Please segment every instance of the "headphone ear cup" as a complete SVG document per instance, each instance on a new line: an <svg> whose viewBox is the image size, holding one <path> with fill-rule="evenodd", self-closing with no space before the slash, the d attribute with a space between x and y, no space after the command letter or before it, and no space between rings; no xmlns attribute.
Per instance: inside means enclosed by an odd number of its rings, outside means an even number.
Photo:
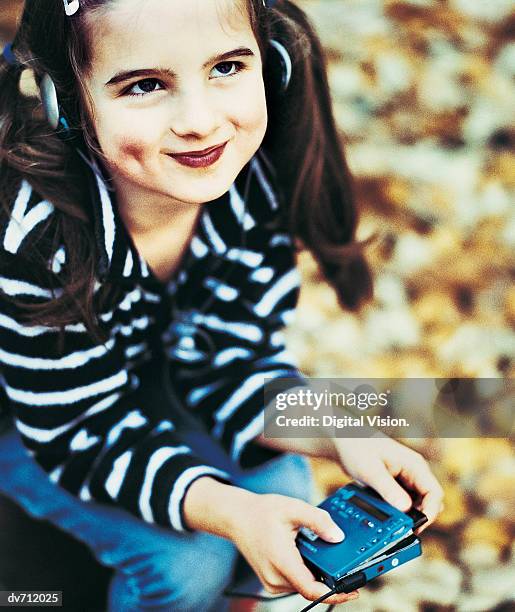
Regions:
<svg viewBox="0 0 515 612"><path fill-rule="evenodd" d="M59 115L60 117L59 107L55 85L50 76L45 73L42 78L39 86L41 98L46 119L52 128L55 130L59 127Z"/></svg>
<svg viewBox="0 0 515 612"><path fill-rule="evenodd" d="M268 49L266 61L266 66L267 76L274 91L283 93L288 88L292 74L292 63L290 55L284 46L275 39L271 39Z"/></svg>
<svg viewBox="0 0 515 612"><path fill-rule="evenodd" d="M42 78L39 85L40 96L46 120L61 140L66 141L74 137L67 120L61 111L58 100L56 87L53 81L49 75L45 73Z"/></svg>

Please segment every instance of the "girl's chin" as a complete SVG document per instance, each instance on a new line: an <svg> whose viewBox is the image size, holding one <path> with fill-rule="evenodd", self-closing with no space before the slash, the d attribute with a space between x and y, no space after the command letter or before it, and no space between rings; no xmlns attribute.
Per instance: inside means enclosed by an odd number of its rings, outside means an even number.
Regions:
<svg viewBox="0 0 515 612"><path fill-rule="evenodd" d="M200 203L212 201L218 198L224 194L229 190L235 179L232 176L218 177L213 176L201 178L193 184L189 181L188 188L183 191L180 188L180 183L178 180L174 185L174 193L169 193L170 196L185 202ZM169 187L173 179L166 185Z"/></svg>
<svg viewBox="0 0 515 612"><path fill-rule="evenodd" d="M228 192L232 184L232 181L230 184L222 186L218 189L214 189L212 183L210 187L205 189L189 190L185 192L174 191L173 193L166 191L166 195L178 201L190 204L201 204L212 201L217 199L227 192Z"/></svg>

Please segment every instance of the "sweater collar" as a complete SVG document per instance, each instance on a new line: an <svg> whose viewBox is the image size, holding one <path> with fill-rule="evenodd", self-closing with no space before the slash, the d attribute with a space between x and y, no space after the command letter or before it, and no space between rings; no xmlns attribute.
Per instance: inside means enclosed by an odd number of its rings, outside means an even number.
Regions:
<svg viewBox="0 0 515 612"><path fill-rule="evenodd" d="M255 226L264 209L263 198L267 199L272 208L278 208L277 199L265 172L265 164L270 164L261 148L244 167L228 191L215 200L204 204L191 241L183 261L185 267L192 257L200 252L209 252L218 257L223 256L231 246L238 247L240 243L242 232L250 230ZM118 212L115 192L109 186L106 171L94 162L90 175L93 203L94 231L99 257L97 261L97 276L100 281L108 281L124 284L132 284L136 281L163 284L155 276L145 260L138 251ZM247 207L244 206L244 194L248 179Z"/></svg>

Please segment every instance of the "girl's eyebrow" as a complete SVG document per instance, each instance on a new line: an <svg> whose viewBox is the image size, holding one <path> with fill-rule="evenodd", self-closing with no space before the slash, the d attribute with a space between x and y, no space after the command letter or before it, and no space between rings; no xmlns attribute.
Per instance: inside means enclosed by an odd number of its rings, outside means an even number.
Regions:
<svg viewBox="0 0 515 612"><path fill-rule="evenodd" d="M153 74L157 73L166 75L172 78L176 78L178 75L169 69L155 68L146 68L142 69L124 71L120 71L113 76L104 86L112 86L135 77L145 76L149 74ZM224 61L236 56L247 56L252 57L256 54L250 49L245 47L240 47L233 50L214 56L204 63L202 68L205 69L211 64Z"/></svg>

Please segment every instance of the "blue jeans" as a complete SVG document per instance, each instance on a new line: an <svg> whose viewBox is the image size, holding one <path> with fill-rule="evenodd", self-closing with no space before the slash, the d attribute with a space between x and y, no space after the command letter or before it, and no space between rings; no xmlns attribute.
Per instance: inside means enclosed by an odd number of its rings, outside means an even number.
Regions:
<svg viewBox="0 0 515 612"><path fill-rule="evenodd" d="M33 517L48 521L87 545L100 563L112 568L115 572L110 585L108 599L108 612L138 612L142 610L159 612L220 611L228 609L228 600L222 594L225 588L231 588L235 571L246 567L245 561L231 541L203 532L179 533L147 523L117 507L91 502L83 502L52 482L44 471L26 452L16 430L12 429L0 435L0 491L19 505ZM286 454L237 476L236 485L258 493L278 493L311 501L312 479L308 460L300 455ZM256 593L259 589L259 582L253 573L248 571L249 587Z"/></svg>

